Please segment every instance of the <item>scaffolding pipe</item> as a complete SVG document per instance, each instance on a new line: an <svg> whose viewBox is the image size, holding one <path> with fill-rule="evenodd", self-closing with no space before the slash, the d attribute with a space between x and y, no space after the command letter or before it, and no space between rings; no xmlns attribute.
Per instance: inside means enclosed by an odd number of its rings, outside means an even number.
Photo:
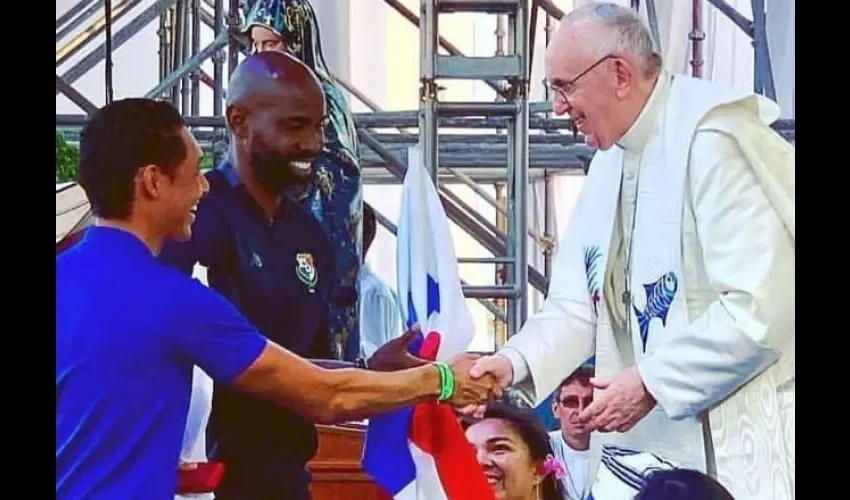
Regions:
<svg viewBox="0 0 850 500"><path fill-rule="evenodd" d="M182 78L187 73L195 69L212 55L216 51L228 43L228 37L227 33L222 33L209 45L203 49L195 56L190 59L179 68L171 73L161 82L155 87L145 94L146 98L154 99L158 95L165 89L170 87ZM223 117L193 117L193 126L224 126L224 122Z"/></svg>
<svg viewBox="0 0 850 500"><path fill-rule="evenodd" d="M518 300L517 296L521 295L521 287L514 285L462 285L462 290L465 297L470 298L489 298Z"/></svg>
<svg viewBox="0 0 850 500"><path fill-rule="evenodd" d="M470 258L457 258L459 264L489 264L506 263L510 263L514 262L509 258L505 257L474 257Z"/></svg>
<svg viewBox="0 0 850 500"><path fill-rule="evenodd" d="M105 38L105 46L106 50L105 63L105 102L107 105L112 103L114 94L113 85L113 60L112 37L112 4L111 0L104 0Z"/></svg>
<svg viewBox="0 0 850 500"><path fill-rule="evenodd" d="M504 215L506 213L504 209L498 205L493 197L466 175L454 169L448 168L448 172L453 175L463 184L469 187L474 192L480 196L489 204ZM373 111L381 111L381 107L367 96L343 79L337 77L337 80L344 88L350 92L364 104ZM418 137L409 133L400 127L398 136L402 137L406 136L410 138L409 140L418 142ZM386 143L385 136L378 135L378 140L383 143ZM451 138L447 141L444 134L439 140L446 142L451 142ZM552 136L538 136L545 138ZM501 140L504 136L498 136ZM443 106L447 105L444 102Z"/></svg>
<svg viewBox="0 0 850 500"><path fill-rule="evenodd" d="M465 202L456 194L452 191L448 189L441 190L441 194L450 200L465 212L485 230L498 238L506 238L505 234L479 212L475 210Z"/></svg>
<svg viewBox="0 0 850 500"><path fill-rule="evenodd" d="M85 30L80 33L56 52L56 66L58 67L72 57L84 46L103 32L106 24L106 17L102 16ZM125 0L110 10L112 22L117 22L125 14L142 1L140 0Z"/></svg>
<svg viewBox="0 0 850 500"><path fill-rule="evenodd" d="M193 57L197 55L200 49L201 27L201 7L200 0L191 0L192 38L192 44L191 56ZM200 77L201 69L199 68L192 73L191 84L191 113L194 117L200 114Z"/></svg>
<svg viewBox="0 0 850 500"><path fill-rule="evenodd" d="M440 194L441 201L449 218L464 230L493 255L505 255L507 247L505 241L483 231L456 206ZM398 179L403 180L404 176L405 166L397 157L388 151L368 132L362 129L358 129L358 138L386 162L387 170L394 174ZM529 284L541 291L545 291L548 287L548 280L533 268L528 268Z"/></svg>
<svg viewBox="0 0 850 500"><path fill-rule="evenodd" d="M192 25L191 21L190 2L193 0L179 0L179 5L182 5L182 40L180 64L182 66L192 57L190 54L192 41L191 36ZM190 115L191 105L191 74L198 70L196 68L183 74L180 85L181 93L181 109L184 116Z"/></svg>
<svg viewBox="0 0 850 500"><path fill-rule="evenodd" d="M660 54L662 53L660 33L659 32L657 17L654 0L646 0L648 24L649 24L651 34L654 40L657 52Z"/></svg>
<svg viewBox="0 0 850 500"><path fill-rule="evenodd" d="M552 180L552 175L548 169L544 171L544 238L549 241L553 241L555 232L553 208L551 203L551 199L554 195L554 188ZM553 258L553 252L545 248L543 249L544 257L544 276L551 279Z"/></svg>
<svg viewBox="0 0 850 500"><path fill-rule="evenodd" d="M692 58L691 62L692 70L692 76L696 78L702 78L703 74L702 68L704 63L703 56L702 45L705 38L705 33L703 30L703 5L702 0L692 0L692 30L689 35L692 45Z"/></svg>
<svg viewBox="0 0 850 500"><path fill-rule="evenodd" d="M553 210L551 201L554 194L553 191L552 174L546 169L544 172L544 238L550 241L554 239L554 218L552 212ZM550 43L554 29L553 17L549 12L544 10L546 12L545 27L545 46L548 47ZM544 275L547 279L551 278L552 266L552 252L549 252L544 249ZM544 95L547 102L551 101L552 97L550 87L544 84ZM530 136L531 142L533 142L534 136ZM547 113L547 117L551 117L551 113Z"/></svg>
<svg viewBox="0 0 850 500"><path fill-rule="evenodd" d="M550 0L537 0L538 7L543 9L548 15L558 20L562 19L565 13Z"/></svg>
<svg viewBox="0 0 850 500"><path fill-rule="evenodd" d="M171 62L172 72L183 66L183 39L184 23L183 8L185 5L185 0L178 0L172 11L173 26L172 53L173 57ZM180 109L180 85L182 82L182 73L180 78L175 79L172 83L170 92L172 104L176 109ZM184 116L189 114L185 112Z"/></svg>
<svg viewBox="0 0 850 500"><path fill-rule="evenodd" d="M103 6L104 1L101 0L93 5L94 0L83 0L70 9L56 21L56 41L57 43L74 30L81 24L100 10ZM73 18L73 20L66 26L64 25ZM79 15L81 9L87 9Z"/></svg>
<svg viewBox="0 0 850 500"><path fill-rule="evenodd" d="M767 40L767 34L765 4L765 0L751 0L753 14L754 36L752 44L754 49L754 91L772 100L776 101L776 94L769 53L769 48Z"/></svg>
<svg viewBox="0 0 850 500"><path fill-rule="evenodd" d="M420 20L417 16L398 0L384 0L388 4L400 14L411 22L415 26L420 27ZM436 37L438 45L446 50L450 55L457 56L462 56L463 54L457 47L447 40L440 36ZM496 92L504 97L503 83L498 81L484 80ZM431 1L432 8L437 8ZM436 49L432 54L437 54ZM422 36L421 32L420 28L420 36Z"/></svg>
<svg viewBox="0 0 850 500"><path fill-rule="evenodd" d="M56 75L56 90L64 95L87 113L90 114L96 111L97 107L89 100L70 85L65 82L59 75Z"/></svg>
<svg viewBox="0 0 850 500"><path fill-rule="evenodd" d="M166 15L162 14L159 17L159 27L157 31L159 42L158 59L159 57L159 72L158 81L162 81L168 73L167 62L167 50L166 45L167 41L166 34L166 21L167 23Z"/></svg>
<svg viewBox="0 0 850 500"><path fill-rule="evenodd" d="M518 297L511 302L508 317L508 336L518 333L526 320L528 311L528 297L525 289L529 280L529 268L527 254L527 195L529 152L528 147L529 111L528 100L530 67L523 63L521 76L515 82L513 92L520 109L512 124L513 129L511 146L513 156L508 173L512 178L508 185L509 208L508 221L508 238L505 242L512 245L506 254L514 259L514 264L508 267L509 282L518 288ZM512 35L513 54L520 54L521 60L528 60L530 49L528 45L528 5L524 0L520 4Z"/></svg>
<svg viewBox="0 0 850 500"><path fill-rule="evenodd" d="M436 59L439 47L438 40L438 28L439 22L436 2L425 0L420 1L422 15L419 26L420 42L420 104L419 137L421 161L426 168L435 187L439 188L438 175L438 149L439 145L438 126L439 116L437 112L438 92L438 85L436 79Z"/></svg>
<svg viewBox="0 0 850 500"><path fill-rule="evenodd" d="M166 73L160 81L160 83L166 79L176 68L174 64L175 44L175 7L173 3L166 10L164 14L166 18L167 32L167 52L166 50L167 59L165 62ZM174 93L172 88L164 88L159 93L166 97L174 103ZM158 98L158 95L153 98Z"/></svg>
<svg viewBox="0 0 850 500"><path fill-rule="evenodd" d="M238 65L239 60L238 58L241 44L233 37L231 36L228 48L228 77L232 75ZM228 31L231 32L238 30L240 24L239 11L240 0L229 0L228 23Z"/></svg>
<svg viewBox="0 0 850 500"><path fill-rule="evenodd" d="M719 10L753 40L754 36L755 36L754 23L741 14L732 6L724 0L709 0L707 1Z"/></svg>
<svg viewBox="0 0 850 500"><path fill-rule="evenodd" d="M359 130L374 128L395 128L405 125L411 118L416 116L416 111L394 111L396 112L353 113L356 125ZM224 117L206 116L184 116L188 126L213 128L225 126ZM72 127L86 125L86 115L63 114L55 114L56 125ZM570 127L566 120L549 120L541 119L537 124L537 128L549 128L553 130L566 130ZM775 121L770 125L772 129L782 133L792 132L795 128L795 119L780 119ZM449 124L444 125L441 120L441 127L472 128L496 128L491 124L487 127L480 123L473 127L467 122L453 118L444 120ZM203 61L215 47L227 42L226 38L222 41L215 41L201 51L195 59ZM471 134L467 136L474 143L473 139L483 138L480 142L489 143L488 135ZM580 142L575 142L574 147L592 154L593 149ZM381 144L376 137L380 135L369 131L370 136L376 143ZM168 78L181 78L183 74L171 73ZM188 61L187 66L191 65L195 61ZM457 142L466 142L459 139L455 135ZM380 116L378 120L374 120L376 116ZM529 119L534 123L534 118ZM171 85L170 81L167 86Z"/></svg>
<svg viewBox="0 0 850 500"><path fill-rule="evenodd" d="M150 24L154 19L166 12L169 7L174 4L176 0L158 0L156 3L151 5L135 18L128 23L113 36L113 51L115 51L136 34ZM72 84L100 62L103 58L105 53L105 44L101 44L87 55L70 69L62 75L63 80L70 84ZM113 24L119 19L113 15Z"/></svg>
<svg viewBox="0 0 850 500"><path fill-rule="evenodd" d="M225 54L222 47L214 52L212 57L213 61L214 78L213 99L213 114L217 117L223 117L224 91L224 66ZM224 0L215 0L214 5L214 25L213 27L216 39L226 34L224 22ZM219 165L224 159L226 152L224 148L213 147L214 155L213 159L214 165ZM214 129L214 139L216 143L226 135L225 128L221 126Z"/></svg>
<svg viewBox="0 0 850 500"><path fill-rule="evenodd" d="M223 71L224 53L221 49L216 51L213 57L214 75L214 81L213 112L214 116L219 117L223 116L222 110L223 106ZM224 20L224 0L215 0L214 9L214 22L215 38L219 39L225 31Z"/></svg>
<svg viewBox="0 0 850 500"><path fill-rule="evenodd" d="M534 50L536 39L536 29L538 17L538 0L531 0L530 13L530 22L528 28L528 39L525 43L529 46L528 55L527 72L530 76L533 66L534 54Z"/></svg>
<svg viewBox="0 0 850 500"><path fill-rule="evenodd" d="M453 144L483 144L506 145L506 136L498 134L461 134L457 133L451 134L446 134L440 134L440 141L442 145ZM529 136L529 143L563 147L572 146L587 146L581 141L576 140L573 136L565 134L534 134ZM403 144L412 146L418 143L418 137L410 134L390 133L374 133L375 137L381 142L388 145ZM590 152L589 146L587 147Z"/></svg>

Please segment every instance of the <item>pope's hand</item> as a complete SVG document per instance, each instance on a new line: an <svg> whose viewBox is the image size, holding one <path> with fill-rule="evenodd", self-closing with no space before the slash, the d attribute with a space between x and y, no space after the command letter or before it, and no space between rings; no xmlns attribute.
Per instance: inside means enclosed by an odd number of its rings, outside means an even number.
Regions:
<svg viewBox="0 0 850 500"><path fill-rule="evenodd" d="M636 366L632 366L621 371L611 379L591 379L591 384L598 390L592 403L579 414L577 418L578 422L587 426L590 431L610 432L614 431L627 432L655 406L656 402L644 385Z"/></svg>
<svg viewBox="0 0 850 500"><path fill-rule="evenodd" d="M499 393L497 397L501 395L502 390L508 387L512 381L513 377L513 369L509 359L503 355L497 354L492 355L479 358L472 366L469 375L474 378L489 376L494 379ZM457 409L458 413L476 418L481 418L486 408L485 404L477 404L467 405Z"/></svg>
<svg viewBox="0 0 850 500"><path fill-rule="evenodd" d="M466 353L455 356L448 364L454 374L454 391L450 401L453 406L458 407L473 405L478 405L488 400L492 396L497 397L501 396L501 389L496 383L496 379L488 374L478 377L472 376L470 372L474 363L478 360L479 356L474 354Z"/></svg>

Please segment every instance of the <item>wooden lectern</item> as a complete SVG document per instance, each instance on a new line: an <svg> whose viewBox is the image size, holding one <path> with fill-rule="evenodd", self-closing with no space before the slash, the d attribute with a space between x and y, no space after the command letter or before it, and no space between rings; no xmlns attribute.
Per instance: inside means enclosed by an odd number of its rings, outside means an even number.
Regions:
<svg viewBox="0 0 850 500"><path fill-rule="evenodd" d="M353 423L341 425L317 425L318 441L318 448L315 456L307 465L312 477L310 487L312 500L391 500L391 497L372 481L368 474L363 471L361 460L365 434L365 425Z"/></svg>

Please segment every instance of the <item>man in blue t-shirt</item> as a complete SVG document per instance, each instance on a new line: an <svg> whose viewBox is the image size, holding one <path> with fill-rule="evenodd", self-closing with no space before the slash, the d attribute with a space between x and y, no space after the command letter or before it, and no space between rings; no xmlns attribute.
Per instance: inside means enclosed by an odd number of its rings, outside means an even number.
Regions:
<svg viewBox="0 0 850 500"><path fill-rule="evenodd" d="M444 399L455 405L477 403L489 396L493 379L472 380L467 375L473 359L462 355L449 362L449 369L433 363L389 374L352 369L326 370L313 365L262 336L227 300L190 278L159 262L156 257L165 239L189 240L195 207L209 187L198 169L202 153L176 110L168 104L145 99L127 99L112 103L92 115L81 137L80 155L81 185L85 190L97 221L82 241L56 258L56 498L114 499L119 498L172 499L176 489L179 454L188 411L193 365L198 365L218 383L261 396L313 420L328 422L380 413L426 399ZM441 390L441 384L453 381L454 391Z"/></svg>

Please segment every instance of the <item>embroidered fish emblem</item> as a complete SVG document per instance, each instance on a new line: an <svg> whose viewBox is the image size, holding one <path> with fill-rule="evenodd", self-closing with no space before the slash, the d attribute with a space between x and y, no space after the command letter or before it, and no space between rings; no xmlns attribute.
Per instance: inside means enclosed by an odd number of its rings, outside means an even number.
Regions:
<svg viewBox="0 0 850 500"><path fill-rule="evenodd" d="M588 292L589 292L595 315L598 314L598 304L601 300L600 291L600 287L598 281L598 274L599 270L597 265L600 257L602 255L598 246L594 245L589 247L584 247L584 262L585 266Z"/></svg>
<svg viewBox="0 0 850 500"><path fill-rule="evenodd" d="M652 319L659 318L665 327L670 307L675 297L678 287L678 279L675 273L671 272L665 274L653 283L643 285L646 296L646 306L642 312L634 304L633 306L638 322L640 335L645 351L649 327Z"/></svg>

